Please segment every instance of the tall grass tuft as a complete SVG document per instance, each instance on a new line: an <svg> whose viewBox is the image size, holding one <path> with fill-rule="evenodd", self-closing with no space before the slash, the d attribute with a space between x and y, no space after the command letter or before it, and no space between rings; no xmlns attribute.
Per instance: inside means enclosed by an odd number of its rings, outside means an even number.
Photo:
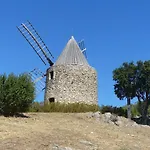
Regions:
<svg viewBox="0 0 150 150"><path fill-rule="evenodd" d="M63 103L58 103L60 102L46 104L44 105L39 104L41 103L35 102L31 105L31 106L29 110L29 112L57 112L70 113L74 113L89 112L93 112L100 111L100 107L97 105L91 105L83 103L67 103L69 104Z"/></svg>

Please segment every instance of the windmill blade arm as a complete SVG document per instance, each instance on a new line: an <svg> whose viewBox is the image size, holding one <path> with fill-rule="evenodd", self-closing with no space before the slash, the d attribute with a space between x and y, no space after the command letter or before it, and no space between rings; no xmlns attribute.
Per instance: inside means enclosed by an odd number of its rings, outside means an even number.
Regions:
<svg viewBox="0 0 150 150"><path fill-rule="evenodd" d="M36 90L36 94L38 94L44 90L45 88L46 79L45 78L45 74L42 72L37 68L34 69L28 73L31 77L33 83L35 83Z"/></svg>
<svg viewBox="0 0 150 150"><path fill-rule="evenodd" d="M28 20L28 22L36 33L46 48L50 54L52 58L54 58L52 54L44 42L41 38L37 31L36 30L30 22Z"/></svg>
<svg viewBox="0 0 150 150"><path fill-rule="evenodd" d="M28 22L24 24L23 22L21 25L22 26L17 27L19 31L20 31L23 36L31 46L33 48L36 53L40 58L45 65L48 62L52 67L53 63L50 58L50 57L54 58L53 57L51 53L46 45L35 29L32 24L28 21Z"/></svg>
<svg viewBox="0 0 150 150"><path fill-rule="evenodd" d="M27 27L22 23L22 25L27 31L36 43L41 50L45 57L49 62L51 62L47 56L45 52L41 46L38 42L37 40Z"/></svg>
<svg viewBox="0 0 150 150"><path fill-rule="evenodd" d="M39 81L44 77L42 76L34 80L34 84L35 83Z"/></svg>
<svg viewBox="0 0 150 150"><path fill-rule="evenodd" d="M82 41L78 42L79 47L81 50L81 51L84 55L87 60L86 49L85 45L84 40L80 40Z"/></svg>
<svg viewBox="0 0 150 150"><path fill-rule="evenodd" d="M46 66L46 63L45 62L36 50L34 46L32 44L28 39L29 38L25 38L27 37L21 32L20 28L17 27L17 28L23 36L34 50L39 57Z"/></svg>
<svg viewBox="0 0 150 150"><path fill-rule="evenodd" d="M82 53L86 51L86 48L82 49L84 50L81 50Z"/></svg>

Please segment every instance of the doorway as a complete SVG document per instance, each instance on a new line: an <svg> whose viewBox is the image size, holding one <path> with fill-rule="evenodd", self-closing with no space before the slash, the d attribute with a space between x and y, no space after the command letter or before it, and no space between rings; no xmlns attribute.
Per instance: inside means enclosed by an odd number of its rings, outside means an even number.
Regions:
<svg viewBox="0 0 150 150"><path fill-rule="evenodd" d="M55 98L53 97L51 98L49 98L49 102L52 103L56 102L55 101Z"/></svg>

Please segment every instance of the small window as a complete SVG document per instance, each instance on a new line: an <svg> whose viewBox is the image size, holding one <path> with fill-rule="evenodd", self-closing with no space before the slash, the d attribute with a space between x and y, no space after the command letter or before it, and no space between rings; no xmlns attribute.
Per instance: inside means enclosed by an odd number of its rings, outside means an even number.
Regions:
<svg viewBox="0 0 150 150"><path fill-rule="evenodd" d="M55 101L55 98L53 97L51 98L49 98L49 102L52 103L56 102Z"/></svg>
<svg viewBox="0 0 150 150"><path fill-rule="evenodd" d="M51 71L50 74L50 79L53 79L54 77L54 71Z"/></svg>

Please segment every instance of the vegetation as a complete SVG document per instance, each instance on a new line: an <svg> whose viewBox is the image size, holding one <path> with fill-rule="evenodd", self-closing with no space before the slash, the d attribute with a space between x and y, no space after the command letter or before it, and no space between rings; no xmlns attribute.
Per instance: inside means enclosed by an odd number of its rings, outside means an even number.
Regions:
<svg viewBox="0 0 150 150"><path fill-rule="evenodd" d="M103 114L109 112L113 114L115 114L119 116L122 116L127 117L127 111L126 107L120 107L106 106L102 105L100 108L101 113Z"/></svg>
<svg viewBox="0 0 150 150"><path fill-rule="evenodd" d="M30 108L29 111L32 112L57 112L70 113L68 112L73 113L88 112L92 111L93 112L100 111L100 109L98 105L90 105L82 103L75 103L69 104L61 103L55 102L57 103L51 103L43 105L37 102L34 102Z"/></svg>
<svg viewBox="0 0 150 150"><path fill-rule="evenodd" d="M129 118L142 115L143 124L147 124L148 116L150 113L150 61L139 61L135 63L132 62L128 63L124 63L118 68L113 71L113 79L115 82L114 87L114 91L117 97L121 100L127 99L127 106L123 107L102 106L100 107L96 105L90 105L82 103L64 104L66 103L52 103L43 105L37 102L33 102L34 98L34 85L31 81L30 75L22 74L18 76L12 74L8 75L8 76L4 74L0 76L0 113L6 116L15 115L16 113L28 111L33 112L66 112L64 113L73 112L71 113L78 112L86 112L93 111L91 112L101 111L102 113L109 112L116 114L120 116L128 117ZM136 104L132 105L131 106L130 102L133 98L138 100Z"/></svg>
<svg viewBox="0 0 150 150"><path fill-rule="evenodd" d="M127 117L127 106L120 107L106 106L102 105L100 108L101 113L103 113L103 114L107 112L109 112L115 114L119 116ZM139 109L140 111L139 107L139 103L138 102L134 104L131 104L131 117L133 118L139 116L140 118L141 114L140 112ZM149 105L148 112L149 117L150 115L150 107Z"/></svg>
<svg viewBox="0 0 150 150"><path fill-rule="evenodd" d="M141 106L139 105L143 105L138 103L140 102L138 102L136 103L132 105L131 104L131 109L132 117L141 116ZM150 116L150 106L149 104L147 115Z"/></svg>
<svg viewBox="0 0 150 150"><path fill-rule="evenodd" d="M114 89L115 93L120 100L125 99L126 97L128 106L131 106L130 105L130 100L134 98L137 98L140 111L139 111L142 116L143 122L145 124L147 124L148 117L147 116L148 112L148 108L150 104L150 61L146 61L142 62L143 61L139 61L134 64L133 62L129 63L123 63L121 67L118 68L113 71L113 79L115 82ZM128 107L128 116L130 119L131 115L131 111L130 107Z"/></svg>
<svg viewBox="0 0 150 150"><path fill-rule="evenodd" d="M32 82L31 81L30 76L26 75L27 74L22 74L18 76L11 74L7 76L4 74L5 75L0 75L0 114L2 114L6 116L15 115L16 113L23 112L27 111L32 102L33 102L34 98L34 86Z"/></svg>
<svg viewBox="0 0 150 150"><path fill-rule="evenodd" d="M99 111L103 114L109 112L113 114L115 114L119 116L127 117L127 107L125 106L121 107L107 106L101 105L103 106L94 105L90 105L82 103L64 104L66 103L52 103L44 105L43 103L35 102L33 102L29 110L29 112L55 112L72 113L90 112L94 112ZM139 104L137 103L131 105L131 116L134 117L140 116L139 108ZM148 114L149 116L150 114L150 107L149 105Z"/></svg>
<svg viewBox="0 0 150 150"><path fill-rule="evenodd" d="M133 62L129 63L123 63L121 67L114 70L113 73L113 79L116 83L115 82L114 89L115 93L120 100L124 99L125 98L127 99L128 111L128 118L131 118L131 113L130 100L134 98L135 96L135 91L134 84L136 68Z"/></svg>

